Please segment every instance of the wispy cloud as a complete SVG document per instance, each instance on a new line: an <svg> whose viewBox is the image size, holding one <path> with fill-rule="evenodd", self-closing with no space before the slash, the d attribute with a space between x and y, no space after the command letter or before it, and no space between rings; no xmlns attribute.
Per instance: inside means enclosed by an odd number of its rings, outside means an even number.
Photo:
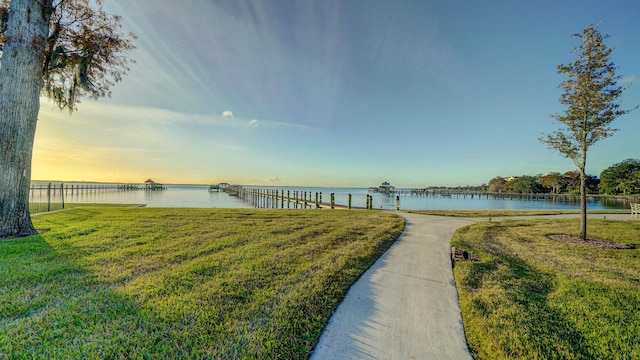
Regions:
<svg viewBox="0 0 640 360"><path fill-rule="evenodd" d="M629 85L637 82L637 76L635 75L628 75L630 76L626 76L621 79L620 80L620 84L629 84Z"/></svg>
<svg viewBox="0 0 640 360"><path fill-rule="evenodd" d="M249 150L246 147L228 143L214 143L216 144L212 144L212 147L216 149L223 150L238 152L245 152Z"/></svg>
<svg viewBox="0 0 640 360"><path fill-rule="evenodd" d="M247 119L236 116L231 110L226 110L221 113L207 114L187 113L152 107L121 105L109 103L91 102L87 101L82 107L78 113L70 115L66 113L61 113L54 110L46 116L53 116L58 121L74 122L99 121L107 118L110 122L119 121L126 124L140 124L150 123L163 125L180 124L197 124L215 127L244 128L248 129L257 127L264 128L281 128L307 130L318 130L318 128L293 123L260 119ZM116 127L110 127L111 131Z"/></svg>

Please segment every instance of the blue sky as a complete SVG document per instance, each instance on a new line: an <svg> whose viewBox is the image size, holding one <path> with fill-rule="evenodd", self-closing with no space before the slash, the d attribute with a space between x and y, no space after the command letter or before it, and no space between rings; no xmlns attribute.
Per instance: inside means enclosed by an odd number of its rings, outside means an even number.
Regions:
<svg viewBox="0 0 640 360"><path fill-rule="evenodd" d="M606 43L615 49L611 57L629 88L622 97L623 108L640 104L640 2L575 0L554 1L480 1L320 0L316 1L106 0L106 10L122 16L124 28L138 36L129 75L114 87L112 97L97 102L84 100L73 115L58 110L46 100L42 102L33 159L33 179L138 182L151 178L162 183L209 183L228 182L236 184L369 187L386 180L399 187L482 185L495 176L514 176L575 170L573 163L539 142L540 135L560 127L549 115L564 111L559 103L561 75L556 74L556 65L574 60L569 51L578 44L571 36L592 23L611 36ZM621 131L591 147L586 172L597 176L605 168L624 159L640 157L640 109L616 120L613 125Z"/></svg>

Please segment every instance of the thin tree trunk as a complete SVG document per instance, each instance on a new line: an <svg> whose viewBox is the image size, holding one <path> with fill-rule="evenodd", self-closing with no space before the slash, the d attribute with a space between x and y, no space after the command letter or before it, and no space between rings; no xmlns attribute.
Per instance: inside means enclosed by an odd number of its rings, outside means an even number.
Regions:
<svg viewBox="0 0 640 360"><path fill-rule="evenodd" d="M580 191L581 221L580 236L585 242L587 238L587 215L586 192L586 174L585 170L586 166L586 147L583 146L582 158L579 171L580 171Z"/></svg>
<svg viewBox="0 0 640 360"><path fill-rule="evenodd" d="M51 11L51 0L11 0L10 11L0 71L0 238L32 235L36 233L30 218L29 207L29 189L31 178L31 159L36 126L40 103L39 99L43 84L43 50L47 39L49 19Z"/></svg>

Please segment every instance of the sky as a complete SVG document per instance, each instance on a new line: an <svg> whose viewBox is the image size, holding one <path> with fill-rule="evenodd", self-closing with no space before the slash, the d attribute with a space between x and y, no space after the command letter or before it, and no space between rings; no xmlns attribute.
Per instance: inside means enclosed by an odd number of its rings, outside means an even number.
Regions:
<svg viewBox="0 0 640 360"><path fill-rule="evenodd" d="M541 0L537 1L407 0L279 0L265 1L187 0L105 0L105 10L122 16L123 30L137 34L129 74L112 88L112 96L97 101L83 100L74 114L59 110L43 97L37 127L32 166L33 180L86 181L140 183L149 178L167 184L214 184L222 182L249 185L347 187L370 187L386 181L397 187L459 186L487 184L494 176L534 175L576 170L574 163L538 141L541 135L559 129L561 125L549 116L565 111L559 102L563 77L556 72L557 65L573 61L572 49L579 44L571 35L594 23L609 37L605 43L614 49L611 57L626 89L621 102L624 109L640 104L640 3L636 0ZM640 109L614 120L615 135L591 146L587 158L587 173L598 176L602 170L627 158L640 158Z"/></svg>

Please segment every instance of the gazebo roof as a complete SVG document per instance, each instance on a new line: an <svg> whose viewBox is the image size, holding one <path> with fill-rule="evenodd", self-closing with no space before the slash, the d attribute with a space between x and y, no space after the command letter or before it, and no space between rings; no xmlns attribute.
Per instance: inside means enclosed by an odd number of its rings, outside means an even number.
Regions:
<svg viewBox="0 0 640 360"><path fill-rule="evenodd" d="M143 183L148 184L155 184L155 180L154 182L153 180L149 178L150 179L148 179Z"/></svg>

